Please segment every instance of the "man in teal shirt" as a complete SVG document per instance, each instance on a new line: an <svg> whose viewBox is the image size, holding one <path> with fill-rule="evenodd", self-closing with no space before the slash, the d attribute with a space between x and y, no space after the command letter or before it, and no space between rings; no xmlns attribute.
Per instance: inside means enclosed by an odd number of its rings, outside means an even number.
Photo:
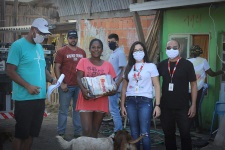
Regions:
<svg viewBox="0 0 225 150"><path fill-rule="evenodd" d="M48 23L45 19L41 18L35 19L27 36L20 39L14 42L10 48L9 53L7 60L7 72L8 76L12 79L13 83L12 99L15 101L15 108L14 113L16 122L15 129L15 137L13 143L13 150L30 150L32 145L33 137L38 137L43 119L44 109L45 109L46 89L46 81L53 83L55 83L51 74L47 71L46 66L43 49L40 43L42 43L45 37L51 33L48 30Z"/></svg>

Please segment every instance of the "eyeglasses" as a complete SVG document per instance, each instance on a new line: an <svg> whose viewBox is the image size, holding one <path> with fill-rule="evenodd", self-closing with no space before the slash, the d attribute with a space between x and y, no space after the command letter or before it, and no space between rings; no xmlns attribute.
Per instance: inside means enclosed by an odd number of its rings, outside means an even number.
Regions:
<svg viewBox="0 0 225 150"><path fill-rule="evenodd" d="M165 48L168 50L174 49L172 50L177 50L178 48L178 46L172 46L174 47L168 46Z"/></svg>
<svg viewBox="0 0 225 150"><path fill-rule="evenodd" d="M36 28L35 29L36 33L37 33L43 37L46 38L48 38L49 34L45 34L41 32Z"/></svg>
<svg viewBox="0 0 225 150"><path fill-rule="evenodd" d="M48 38L49 35L45 35L39 34L45 38Z"/></svg>
<svg viewBox="0 0 225 150"><path fill-rule="evenodd" d="M139 50L135 49L134 50L133 52L137 52L144 51L143 49L137 49Z"/></svg>

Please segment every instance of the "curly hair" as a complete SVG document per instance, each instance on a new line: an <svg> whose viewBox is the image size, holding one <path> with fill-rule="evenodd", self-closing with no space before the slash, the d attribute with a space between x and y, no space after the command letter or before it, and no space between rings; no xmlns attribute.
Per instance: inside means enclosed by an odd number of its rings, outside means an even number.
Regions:
<svg viewBox="0 0 225 150"><path fill-rule="evenodd" d="M198 57L199 55L203 53L203 51L199 45L193 45L190 49L190 54L194 56L194 57Z"/></svg>

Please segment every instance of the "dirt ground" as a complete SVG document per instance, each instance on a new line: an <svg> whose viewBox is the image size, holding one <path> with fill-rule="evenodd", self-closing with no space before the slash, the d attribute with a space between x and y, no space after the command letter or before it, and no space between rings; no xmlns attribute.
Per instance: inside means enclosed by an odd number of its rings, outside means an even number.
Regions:
<svg viewBox="0 0 225 150"><path fill-rule="evenodd" d="M57 134L57 118L58 106L56 105L46 105L46 109L50 114L46 117L44 118L40 134L38 138L35 138L33 143L32 150L61 150L61 148L57 141L55 137ZM152 142L152 150L164 150L165 148L163 144L163 137L161 128L156 130L152 130L151 134ZM3 120L0 120L0 127L3 131L8 133L12 135L13 137L14 132L15 120L13 119L7 119ZM105 137L109 135L113 132L113 123L114 122L111 121L107 122L103 122L101 128L99 132L99 137ZM68 116L66 133L65 135L65 139L69 141L74 138L73 137L73 127L72 125L71 112L69 116ZM194 142L198 142L199 140L204 142L204 139L208 137L207 136L202 134L196 134L192 135L192 140L193 138ZM12 148L12 143L9 139L9 138L5 137L5 140L3 146L3 150L11 150ZM196 150L200 149L195 146L193 146L195 148L192 148ZM129 130L129 126L125 129ZM178 144L179 142L179 135L178 137Z"/></svg>

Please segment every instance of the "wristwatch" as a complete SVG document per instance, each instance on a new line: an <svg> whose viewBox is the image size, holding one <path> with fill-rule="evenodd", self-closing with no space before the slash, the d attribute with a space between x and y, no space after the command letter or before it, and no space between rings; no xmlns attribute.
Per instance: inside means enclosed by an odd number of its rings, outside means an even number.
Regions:
<svg viewBox="0 0 225 150"><path fill-rule="evenodd" d="M160 104L156 104L155 107L157 106L160 107Z"/></svg>

